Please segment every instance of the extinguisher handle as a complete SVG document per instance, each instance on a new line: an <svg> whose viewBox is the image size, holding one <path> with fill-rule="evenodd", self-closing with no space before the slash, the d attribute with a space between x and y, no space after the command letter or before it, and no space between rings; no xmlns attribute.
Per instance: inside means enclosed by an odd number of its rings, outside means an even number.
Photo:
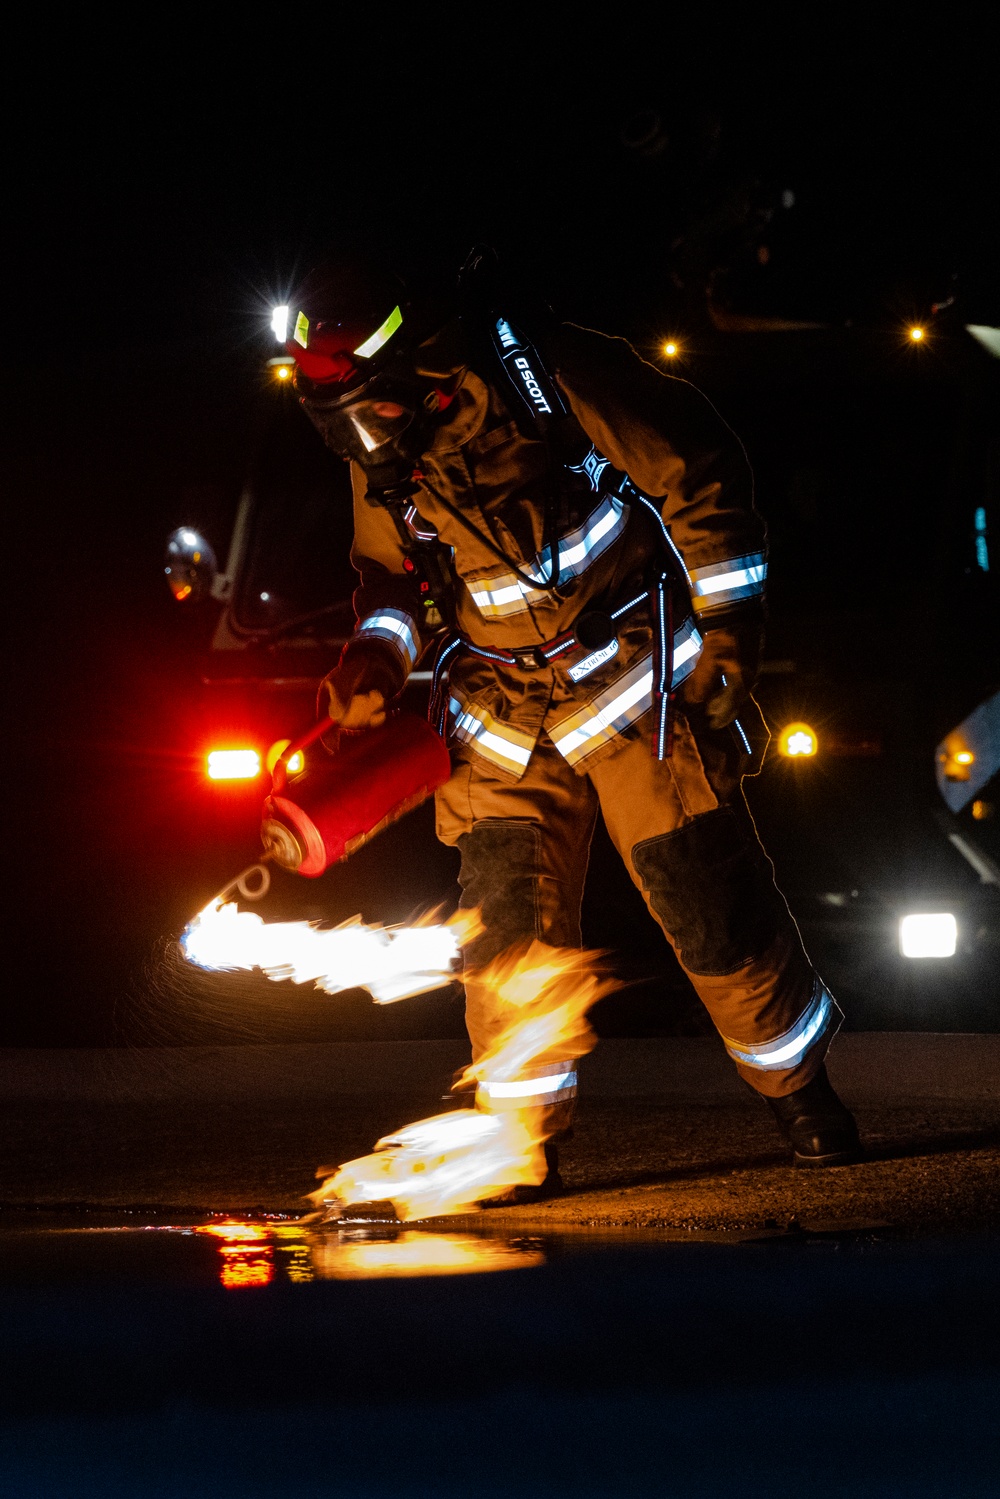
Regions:
<svg viewBox="0 0 1000 1499"><path fill-rule="evenodd" d="M272 793L279 794L284 789L287 779L289 761L298 753L305 750L328 732L339 735L338 726L328 717L317 722L288 745L276 762L272 774Z"/></svg>

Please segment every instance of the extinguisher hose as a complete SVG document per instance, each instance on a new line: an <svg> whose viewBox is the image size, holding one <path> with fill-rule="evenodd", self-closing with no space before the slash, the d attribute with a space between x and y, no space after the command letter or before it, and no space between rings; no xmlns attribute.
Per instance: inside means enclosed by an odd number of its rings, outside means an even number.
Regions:
<svg viewBox="0 0 1000 1499"><path fill-rule="evenodd" d="M265 852L260 858L229 881L218 891L209 904L223 904L234 899L238 896L248 901L256 901L261 899L269 892L271 876L268 866L272 856Z"/></svg>
<svg viewBox="0 0 1000 1499"><path fill-rule="evenodd" d="M298 753L306 749L328 732L338 734L338 727L330 718L323 718L288 745L276 762L272 774L272 794L279 794L283 791L287 780L289 762Z"/></svg>

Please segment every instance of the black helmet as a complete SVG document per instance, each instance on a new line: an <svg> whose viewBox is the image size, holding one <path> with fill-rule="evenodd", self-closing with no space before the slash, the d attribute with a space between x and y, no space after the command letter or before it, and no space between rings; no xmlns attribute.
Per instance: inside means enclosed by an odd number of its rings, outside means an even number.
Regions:
<svg viewBox="0 0 1000 1499"><path fill-rule="evenodd" d="M306 277L292 305L275 313L275 330L296 365L296 384L303 406L331 449L360 465L368 472L370 493L393 489L408 480L415 463L427 446L438 407L439 396L432 381L415 374L414 349L432 329L427 314L416 316L404 283L391 272L353 262L330 260L317 265Z"/></svg>

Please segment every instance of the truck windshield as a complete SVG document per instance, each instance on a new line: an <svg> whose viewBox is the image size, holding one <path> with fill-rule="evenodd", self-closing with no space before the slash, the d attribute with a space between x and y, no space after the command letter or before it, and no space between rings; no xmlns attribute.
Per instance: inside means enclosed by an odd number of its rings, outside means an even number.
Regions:
<svg viewBox="0 0 1000 1499"><path fill-rule="evenodd" d="M238 633L271 638L295 631L327 638L341 638L353 628L352 594L358 580L349 560L354 525L348 466L330 454L295 404L282 402L261 442L249 483L250 505L241 559L234 585L231 620Z"/></svg>

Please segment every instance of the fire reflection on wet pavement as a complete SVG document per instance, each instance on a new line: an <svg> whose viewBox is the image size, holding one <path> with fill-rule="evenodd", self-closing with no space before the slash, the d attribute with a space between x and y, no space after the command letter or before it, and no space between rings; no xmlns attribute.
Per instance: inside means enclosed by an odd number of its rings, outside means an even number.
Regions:
<svg viewBox="0 0 1000 1499"><path fill-rule="evenodd" d="M276 1283L306 1284L315 1281L471 1274L528 1268L546 1263L545 1241L538 1237L505 1237L475 1232L437 1232L381 1223L318 1225L288 1220L219 1218L199 1223L85 1227L20 1226L0 1232L0 1282L73 1284L124 1280L205 1285L213 1280L227 1290L260 1289Z"/></svg>
<svg viewBox="0 0 1000 1499"><path fill-rule="evenodd" d="M544 1263L545 1256L538 1240L498 1239L466 1233L441 1233L388 1227L340 1228L311 1228L293 1224L262 1224L227 1221L199 1225L193 1232L211 1235L218 1239L221 1284L229 1289L268 1285L277 1273L295 1284L324 1279L351 1279L477 1273L521 1268Z"/></svg>

